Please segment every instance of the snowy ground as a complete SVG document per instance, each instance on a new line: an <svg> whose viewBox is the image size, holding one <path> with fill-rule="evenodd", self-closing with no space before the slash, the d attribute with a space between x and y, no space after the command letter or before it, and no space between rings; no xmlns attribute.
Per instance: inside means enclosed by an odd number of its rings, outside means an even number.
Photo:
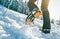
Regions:
<svg viewBox="0 0 60 39"><path fill-rule="evenodd" d="M43 23L43 21L39 19L35 19L34 21L35 22L30 25L26 25L25 22L25 20L27 16L23 14L21 14L19 13L8 9L8 11L7 8L4 7L0 5L0 39L60 39L60 33L59 29L60 31L60 26L55 24L51 24L51 29L52 27L51 32L50 34L45 34L40 31L39 32L39 28L41 28ZM5 12L5 10L6 11L7 10L6 14Z"/></svg>

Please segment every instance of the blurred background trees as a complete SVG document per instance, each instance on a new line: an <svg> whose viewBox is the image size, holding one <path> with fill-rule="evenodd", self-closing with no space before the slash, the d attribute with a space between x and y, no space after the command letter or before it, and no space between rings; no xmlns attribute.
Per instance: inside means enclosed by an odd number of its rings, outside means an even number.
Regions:
<svg viewBox="0 0 60 39"><path fill-rule="evenodd" d="M0 4L12 10L19 12L23 14L26 14L27 15L29 11L26 0L23 2L23 0L0 0Z"/></svg>

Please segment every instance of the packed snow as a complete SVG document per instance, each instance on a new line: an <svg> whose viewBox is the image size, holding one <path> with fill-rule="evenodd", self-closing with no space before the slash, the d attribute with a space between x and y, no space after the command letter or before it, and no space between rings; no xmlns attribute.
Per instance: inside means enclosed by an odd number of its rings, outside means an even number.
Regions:
<svg viewBox="0 0 60 39"><path fill-rule="evenodd" d="M25 24L25 20L27 16L23 14L10 10L0 5L0 39L60 39L60 26L56 24L51 24L51 32L49 34L45 34L42 32L38 30L41 29L43 24L43 20L40 20L40 18L34 20L34 21L31 25L27 25Z"/></svg>

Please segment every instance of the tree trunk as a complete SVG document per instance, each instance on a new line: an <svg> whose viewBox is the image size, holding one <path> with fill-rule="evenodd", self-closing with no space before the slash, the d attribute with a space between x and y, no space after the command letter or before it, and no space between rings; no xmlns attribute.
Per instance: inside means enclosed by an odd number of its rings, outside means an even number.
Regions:
<svg viewBox="0 0 60 39"><path fill-rule="evenodd" d="M49 0L42 0L41 8L43 15L43 23L42 32L46 33L50 33L51 26L50 25L50 19L48 9Z"/></svg>

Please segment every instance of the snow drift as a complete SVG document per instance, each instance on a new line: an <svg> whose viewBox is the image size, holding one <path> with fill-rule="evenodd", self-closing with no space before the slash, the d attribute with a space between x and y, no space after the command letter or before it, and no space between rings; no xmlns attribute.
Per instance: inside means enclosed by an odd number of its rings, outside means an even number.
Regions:
<svg viewBox="0 0 60 39"><path fill-rule="evenodd" d="M40 20L40 18L39 19L35 19L34 22L31 25L27 25L25 24L25 20L27 16L23 14L20 14L20 13L10 10L0 5L0 39L60 39L60 31L59 30L60 30L60 26L55 24L51 24L51 33L50 34L45 34L40 31L39 31L39 28L41 28L43 24L43 20ZM7 11L6 11L7 10ZM5 13L6 12L6 13Z"/></svg>

